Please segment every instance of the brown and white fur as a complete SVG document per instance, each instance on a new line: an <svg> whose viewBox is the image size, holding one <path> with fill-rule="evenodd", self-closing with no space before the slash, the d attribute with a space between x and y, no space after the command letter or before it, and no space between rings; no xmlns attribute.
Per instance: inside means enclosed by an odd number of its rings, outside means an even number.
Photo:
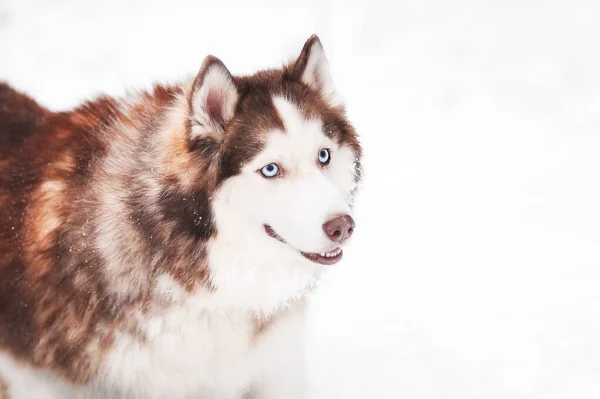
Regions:
<svg viewBox="0 0 600 399"><path fill-rule="evenodd" d="M302 338L304 299L326 267L341 257L338 248L354 226L344 231L327 232L326 224L341 217L351 221L351 203L360 172L360 147L354 129L345 117L344 106L333 85L322 44L314 35L305 44L299 57L281 69L261 71L251 76L233 77L220 60L209 55L195 78L173 86L156 85L152 90L122 99L100 97L68 112L51 112L5 84L0 84L0 382L9 399L108 398L220 398L292 399L304 397ZM267 179L260 170L273 162L279 167L280 175ZM330 150L329 164L318 161L322 149Z"/></svg>

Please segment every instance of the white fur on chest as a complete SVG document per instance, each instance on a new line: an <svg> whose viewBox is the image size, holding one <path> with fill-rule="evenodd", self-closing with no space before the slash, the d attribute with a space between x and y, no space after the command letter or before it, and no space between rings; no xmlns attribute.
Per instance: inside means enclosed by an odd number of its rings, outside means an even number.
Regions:
<svg viewBox="0 0 600 399"><path fill-rule="evenodd" d="M157 315L141 317L140 327L145 339L141 340L133 334L118 333L113 346L104 361L102 371L98 380L99 385L132 398L240 398L260 374L268 370L273 359L280 355L278 348L300 330L300 308L289 309L290 314L278 318L258 340L256 334L256 321L251 313L202 308L198 307L198 298L175 305Z"/></svg>
<svg viewBox="0 0 600 399"><path fill-rule="evenodd" d="M202 313L198 314L190 313L187 307L176 307L159 316L151 317L144 321L143 331L146 335L146 339L141 341L128 334L119 334L114 345L105 361L103 385L114 385L117 391L128 392L131 397L158 398L170 397L187 398L199 393L208 393L210 397L224 391L241 392L247 387L252 379L251 372L256 350L252 346L252 324L249 317Z"/></svg>

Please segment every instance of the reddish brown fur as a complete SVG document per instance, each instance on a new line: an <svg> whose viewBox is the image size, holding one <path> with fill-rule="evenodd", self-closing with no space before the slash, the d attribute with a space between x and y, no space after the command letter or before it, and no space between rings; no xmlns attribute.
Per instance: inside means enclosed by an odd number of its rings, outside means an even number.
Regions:
<svg viewBox="0 0 600 399"><path fill-rule="evenodd" d="M0 346L12 351L15 356L29 361L38 366L52 368L73 380L83 382L93 375L98 360L86 353L91 342L99 346L109 340L110 328L127 307L139 302L143 298L118 298L106 291L108 283L102 273L103 260L83 234L93 235L97 201L95 193L90 190L89 181L98 170L99 161L107 154L106 129L117 121L152 126L146 115L149 111L160 112L173 98L174 90L158 86L152 95L147 94L144 108L136 109L126 116L119 109L118 102L107 97L87 103L72 112L52 114L35 105L32 101L5 85L0 88L1 96L0 132L3 167L0 176L0 194L10 199L2 203L0 209L0 284ZM31 112L24 116L24 111L12 112L15 103L27 102ZM28 115L31 123L26 126L23 121ZM29 136L22 140L15 139L18 135ZM174 264L174 275L180 274Z"/></svg>
<svg viewBox="0 0 600 399"><path fill-rule="evenodd" d="M8 394L8 389L7 387L1 379L0 380L0 399L9 399Z"/></svg>
<svg viewBox="0 0 600 399"><path fill-rule="evenodd" d="M326 134L354 150L358 160L360 151L355 132L345 118L343 109L330 107L318 94L298 80L307 58L307 46L298 61L278 70L262 71L251 77L233 77L239 96L233 120L223 124L225 132L222 140L209 135L190 142L187 119L171 127L169 110L190 93L178 86L156 86L151 92L141 93L134 105L125 105L113 98L101 97L69 112L52 113L4 84L0 84L0 349L10 351L14 357L38 367L51 369L74 382L85 383L95 375L105 348L110 347L113 330L136 331L135 323L125 318L132 309L142 311L158 304L152 293L155 277L166 273L188 290L212 289L206 259L206 241L217 233L210 208L210 196L225 179L236 174L263 146L263 133L274 127L282 127L282 122L271 101L273 93L283 95L298 105L307 116L318 116L325 122ZM195 82L202 81L202 70Z"/></svg>

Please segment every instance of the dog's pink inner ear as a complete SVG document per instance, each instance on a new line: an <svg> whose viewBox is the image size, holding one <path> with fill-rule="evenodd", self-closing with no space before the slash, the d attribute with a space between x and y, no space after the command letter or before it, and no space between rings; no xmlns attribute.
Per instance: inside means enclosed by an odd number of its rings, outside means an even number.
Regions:
<svg viewBox="0 0 600 399"><path fill-rule="evenodd" d="M223 112L224 94L223 92L212 90L214 91L209 91L206 100L206 111L210 119L214 120L218 125L224 126L225 121L224 120Z"/></svg>
<svg viewBox="0 0 600 399"><path fill-rule="evenodd" d="M194 82L192 90L188 100L190 111L191 131L191 139L205 135L220 136L224 131L227 124L233 116L238 97L237 88L230 73L223 63L217 58L209 55L204 61L202 66Z"/></svg>

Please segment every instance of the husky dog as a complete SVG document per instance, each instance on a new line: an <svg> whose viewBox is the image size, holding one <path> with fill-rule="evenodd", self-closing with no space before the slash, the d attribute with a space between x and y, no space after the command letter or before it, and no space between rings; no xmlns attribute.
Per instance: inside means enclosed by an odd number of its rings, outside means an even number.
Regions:
<svg viewBox="0 0 600 399"><path fill-rule="evenodd" d="M174 86L156 85L150 90L122 99L100 97L68 112L51 112L5 84L0 84L0 382L5 396L11 399L111 398L218 398L291 399L304 397L302 334L305 299L324 269L342 259L342 247L355 228L350 206L360 175L360 145L332 82L321 42L314 34L305 44L298 58L279 69L261 71L251 76L232 76L221 60L208 55L197 76Z"/></svg>

